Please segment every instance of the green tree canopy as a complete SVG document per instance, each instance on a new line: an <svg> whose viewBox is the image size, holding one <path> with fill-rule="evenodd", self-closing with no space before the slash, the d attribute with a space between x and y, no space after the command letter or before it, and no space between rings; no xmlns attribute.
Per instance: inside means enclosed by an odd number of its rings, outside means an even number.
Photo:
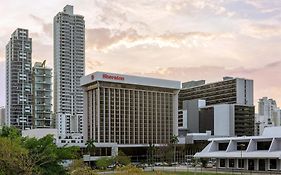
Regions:
<svg viewBox="0 0 281 175"><path fill-rule="evenodd" d="M58 174L65 174L66 172L61 164L63 160L68 159L72 159L76 158L79 147L64 147L60 148L55 144L54 139L52 135L48 135L40 139L24 137L21 137L19 130L15 128L3 127L0 132L0 170L5 174L41 174L45 175Z"/></svg>

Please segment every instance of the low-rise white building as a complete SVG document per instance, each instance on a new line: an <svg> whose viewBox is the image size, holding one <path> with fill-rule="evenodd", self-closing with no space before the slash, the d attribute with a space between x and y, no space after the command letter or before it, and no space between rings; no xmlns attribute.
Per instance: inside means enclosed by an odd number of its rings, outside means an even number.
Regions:
<svg viewBox="0 0 281 175"><path fill-rule="evenodd" d="M217 138L213 138L209 139L210 143L200 152L196 153L194 157L199 158L217 158L217 168L236 169L254 170L263 171L267 171L269 170L276 171L281 169L281 127L269 127L265 128L263 134L260 136L249 136L237 137Z"/></svg>
<svg viewBox="0 0 281 175"><path fill-rule="evenodd" d="M78 133L69 135L63 135L59 134L58 129L46 128L36 128L38 129L22 130L22 135L23 137L27 137L39 139L44 137L48 135L53 135L54 140L56 144L58 147L67 146L74 146L85 147L85 143L83 143L83 137L82 135Z"/></svg>

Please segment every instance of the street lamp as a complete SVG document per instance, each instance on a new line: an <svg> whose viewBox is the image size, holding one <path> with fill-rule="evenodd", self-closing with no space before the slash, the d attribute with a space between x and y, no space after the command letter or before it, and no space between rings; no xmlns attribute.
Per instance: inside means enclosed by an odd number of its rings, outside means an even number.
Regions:
<svg viewBox="0 0 281 175"><path fill-rule="evenodd" d="M242 157L242 153L243 149L245 146L245 144L239 144L241 152L241 167L242 169L243 164ZM242 174L242 170L241 169L241 174Z"/></svg>

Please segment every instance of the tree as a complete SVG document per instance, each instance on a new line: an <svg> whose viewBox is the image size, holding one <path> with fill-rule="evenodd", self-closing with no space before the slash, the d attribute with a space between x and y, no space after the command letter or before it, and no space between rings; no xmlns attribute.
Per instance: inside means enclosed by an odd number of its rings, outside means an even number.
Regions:
<svg viewBox="0 0 281 175"><path fill-rule="evenodd" d="M54 139L52 135L48 135L40 139L24 137L21 137L19 130L15 128L3 127L0 131L0 174L30 174L42 174L46 175L53 174L65 174L66 172L61 164L62 160L76 158L79 147L68 147L58 148L54 142Z"/></svg>
<svg viewBox="0 0 281 175"><path fill-rule="evenodd" d="M115 156L115 160L116 164L127 165L131 163L131 161L129 157L128 156L127 157L125 153L120 150L119 149L118 154L119 155Z"/></svg>
<svg viewBox="0 0 281 175"><path fill-rule="evenodd" d="M173 160L175 163L176 159L176 144L179 142L178 137L179 136L173 135L170 141L174 148L174 160Z"/></svg>
<svg viewBox="0 0 281 175"><path fill-rule="evenodd" d="M110 165L114 163L114 159L109 157L103 157L99 159L98 159L96 163L97 168L100 169L104 170L105 169Z"/></svg>
<svg viewBox="0 0 281 175"><path fill-rule="evenodd" d="M148 152L149 164L155 163L154 162L154 154L156 150L156 149L155 145L150 143L148 148Z"/></svg>
<svg viewBox="0 0 281 175"><path fill-rule="evenodd" d="M21 134L20 130L14 127L11 127L3 126L1 130L0 131L0 137L7 137L13 140L19 140L21 138Z"/></svg>
<svg viewBox="0 0 281 175"><path fill-rule="evenodd" d="M95 154L96 146L95 148L95 143L96 141L92 139L88 139L90 140L87 140L86 144L86 148L88 152L89 155L94 154Z"/></svg>
<svg viewBox="0 0 281 175"><path fill-rule="evenodd" d="M19 174L24 174L31 175L34 170L35 164L29 159L28 150L24 148L22 148L20 144L8 138L2 137L0 137L0 167L1 173L6 174L14 175Z"/></svg>
<svg viewBox="0 0 281 175"><path fill-rule="evenodd" d="M39 139L33 138L25 138L24 142L23 143L23 147L29 150L29 155L32 159L36 165L37 169L44 174L63 174L66 172L65 171L62 165L60 165L61 162L66 159L73 159L77 157L77 153L79 149L78 147L64 147L60 148L54 143L54 139L52 135L48 135L44 137Z"/></svg>

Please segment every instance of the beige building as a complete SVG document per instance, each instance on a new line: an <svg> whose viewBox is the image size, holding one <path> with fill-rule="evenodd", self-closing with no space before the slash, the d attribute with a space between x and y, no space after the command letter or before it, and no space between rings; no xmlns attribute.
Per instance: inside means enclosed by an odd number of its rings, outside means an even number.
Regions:
<svg viewBox="0 0 281 175"><path fill-rule="evenodd" d="M93 139L97 142L97 145L102 145L117 144L118 147L145 147L151 144L159 145L169 143L173 134L177 135L177 125L178 93L181 85L179 81L175 81L151 78L101 72L96 72L86 76L81 79L81 84L84 90L84 111L83 132L84 140Z"/></svg>

